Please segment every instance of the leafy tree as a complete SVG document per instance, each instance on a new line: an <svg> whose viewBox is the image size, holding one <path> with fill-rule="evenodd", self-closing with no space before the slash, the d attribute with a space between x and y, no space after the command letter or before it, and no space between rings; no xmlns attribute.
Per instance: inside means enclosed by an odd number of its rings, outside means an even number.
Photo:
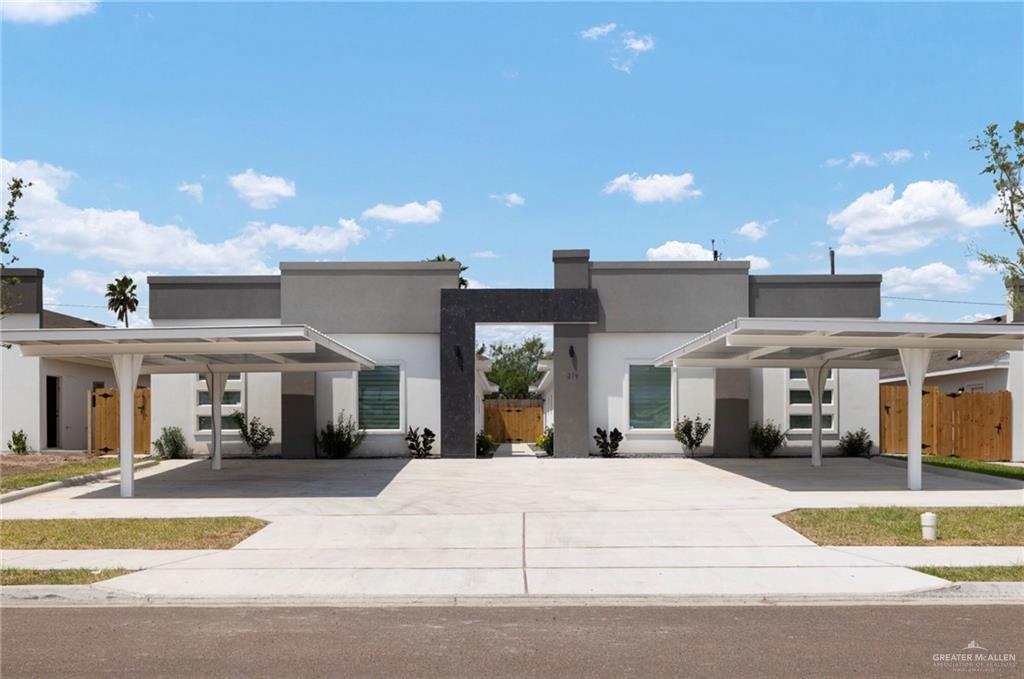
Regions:
<svg viewBox="0 0 1024 679"><path fill-rule="evenodd" d="M17 262L19 258L11 253L14 223L18 218L15 211L16 202L23 196L23 190L33 185L21 178L15 177L8 182L9 197L0 228L0 272L7 267ZM6 315L13 305L13 301L6 292L7 288L18 284L18 279L14 277L0 277L0 315Z"/></svg>
<svg viewBox="0 0 1024 679"><path fill-rule="evenodd" d="M975 138L971 148L984 153L987 164L979 173L992 175L999 202L997 212L1002 215L1004 227L1019 243L1014 256L991 253L972 247L974 253L980 261L1001 272L1009 292L1012 305L1016 308L1023 302L1021 293L1013 283L1024 279L1024 234L1019 221L1024 213L1024 189L1021 185L1021 177L1024 166L1024 122L1018 120L1013 126L1011 143L1004 142L996 124L988 125L982 135Z"/></svg>
<svg viewBox="0 0 1024 679"><path fill-rule="evenodd" d="M116 313L118 321L123 321L126 328L129 327L129 313L137 310L139 300L136 293L136 285L130 277L126 275L108 284L106 294L108 310Z"/></svg>
<svg viewBox="0 0 1024 679"><path fill-rule="evenodd" d="M448 256L443 253L434 257L422 260L428 262L459 262L456 258ZM468 280L462 276L462 273L468 270L468 267L460 264L459 274L459 288L463 289L468 287Z"/></svg>
<svg viewBox="0 0 1024 679"><path fill-rule="evenodd" d="M490 345L489 350L492 362L492 368L487 374L488 379L499 387L499 392L492 398L523 399L531 397L531 387L538 381L540 374L538 363L545 354L545 347L541 337L533 336L518 344L506 344L502 342Z"/></svg>

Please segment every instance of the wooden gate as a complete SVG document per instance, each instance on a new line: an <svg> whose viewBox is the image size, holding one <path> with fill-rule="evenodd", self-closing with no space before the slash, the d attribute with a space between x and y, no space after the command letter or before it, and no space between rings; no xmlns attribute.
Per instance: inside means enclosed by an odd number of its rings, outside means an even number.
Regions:
<svg viewBox="0 0 1024 679"><path fill-rule="evenodd" d="M486 399L484 403L484 430L496 442L533 443L543 432L543 400L524 400Z"/></svg>
<svg viewBox="0 0 1024 679"><path fill-rule="evenodd" d="M110 388L95 389L90 397L91 406L90 421L91 425L90 452L101 454L117 453L119 449L119 430L120 420L118 390ZM149 454L151 446L150 424L151 418L151 393L149 388L140 388L135 391L134 410L134 454Z"/></svg>
<svg viewBox="0 0 1024 679"><path fill-rule="evenodd" d="M922 399L922 440L924 454L955 455L963 458L982 460L1010 460L1012 435L1011 426L1011 395L1008 391L946 395L936 387L925 387ZM905 453L907 445L907 386L886 384L880 386L880 425L881 435L880 448L883 453Z"/></svg>

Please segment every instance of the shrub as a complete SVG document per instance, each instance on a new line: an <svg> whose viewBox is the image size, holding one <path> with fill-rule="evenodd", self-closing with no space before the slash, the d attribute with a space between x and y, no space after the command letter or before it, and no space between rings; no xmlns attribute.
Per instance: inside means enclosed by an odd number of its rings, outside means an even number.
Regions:
<svg viewBox="0 0 1024 679"><path fill-rule="evenodd" d="M242 439L254 455L258 455L269 446L274 436L275 432L273 428L263 424L258 417L254 417L247 421L246 414L242 412L235 412L232 416L236 422Z"/></svg>
<svg viewBox="0 0 1024 679"><path fill-rule="evenodd" d="M354 418L350 415L346 418L344 410L338 415L336 424L329 423L320 431L317 441L319 449L329 458L334 459L347 457L359 446L366 436L366 431L357 425Z"/></svg>
<svg viewBox="0 0 1024 679"><path fill-rule="evenodd" d="M782 431L778 425L772 420L768 418L763 425L759 422L755 422L750 431L750 443L753 449L759 453L761 457L769 457L782 445L785 439L786 432Z"/></svg>
<svg viewBox="0 0 1024 679"><path fill-rule="evenodd" d="M11 437L7 444L9 449L16 454L23 455L27 453L27 436L23 430L20 429L11 433Z"/></svg>
<svg viewBox="0 0 1024 679"><path fill-rule="evenodd" d="M597 434L593 437L598 447L602 457L614 457L618 455L617 450L623 438L622 434L616 427L610 433L598 427L596 430Z"/></svg>
<svg viewBox="0 0 1024 679"><path fill-rule="evenodd" d="M856 431L847 431L839 440L837 448L843 456L857 456L870 457L874 445L869 433L865 428L861 428Z"/></svg>
<svg viewBox="0 0 1024 679"><path fill-rule="evenodd" d="M692 456L694 452L702 443L711 428L711 420L704 420L698 415L694 420L685 415L681 420L677 421L674 427L674 433L676 440L680 442L687 452Z"/></svg>
<svg viewBox="0 0 1024 679"><path fill-rule="evenodd" d="M409 427L405 439L408 445L409 450L414 458L425 458L430 456L432 445L437 436L428 428L424 428L421 435L418 428Z"/></svg>
<svg viewBox="0 0 1024 679"><path fill-rule="evenodd" d="M189 458L191 454L186 442L186 440L181 428L172 426L173 427L163 427L159 438L153 442L153 447L159 457L171 459L182 459Z"/></svg>
<svg viewBox="0 0 1024 679"><path fill-rule="evenodd" d="M536 445L543 450L549 455L554 455L554 431L553 427L547 427L541 435L540 435L536 441Z"/></svg>
<svg viewBox="0 0 1024 679"><path fill-rule="evenodd" d="M486 456L492 454L498 447L491 436L483 431L477 432L476 441L476 452L478 456Z"/></svg>

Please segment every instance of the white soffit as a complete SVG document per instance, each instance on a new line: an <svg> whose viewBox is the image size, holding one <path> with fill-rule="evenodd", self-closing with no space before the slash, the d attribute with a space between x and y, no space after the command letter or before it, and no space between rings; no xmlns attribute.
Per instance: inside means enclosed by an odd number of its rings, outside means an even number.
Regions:
<svg viewBox="0 0 1024 679"><path fill-rule="evenodd" d="M110 368L112 355L143 355L142 374L205 372L304 372L338 370L356 370L375 367L374 361L312 328L302 325L275 325L271 326L40 329L9 330L0 332L0 344L16 345L23 356L49 358Z"/></svg>
<svg viewBox="0 0 1024 679"><path fill-rule="evenodd" d="M914 348L941 350L974 349L997 350L1024 350L1024 325L1000 324L905 322L868 319L806 318L738 318L659 357L654 363L659 366L714 367L766 367L801 368L827 365L836 368L889 368L900 365L899 350Z"/></svg>

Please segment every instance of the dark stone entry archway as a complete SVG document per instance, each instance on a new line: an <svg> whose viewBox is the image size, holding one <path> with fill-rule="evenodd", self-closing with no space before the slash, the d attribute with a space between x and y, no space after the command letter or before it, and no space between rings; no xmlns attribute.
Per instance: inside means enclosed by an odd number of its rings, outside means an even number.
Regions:
<svg viewBox="0 0 1024 679"><path fill-rule="evenodd" d="M440 340L441 400L441 453L443 457L476 457L474 424L476 323L551 324L556 325L554 355L554 383L559 440L576 442L557 450L563 455L587 455L589 406L588 401L587 354L588 326L598 322L599 302L597 291L589 288L558 288L554 289L445 289L441 291Z"/></svg>

